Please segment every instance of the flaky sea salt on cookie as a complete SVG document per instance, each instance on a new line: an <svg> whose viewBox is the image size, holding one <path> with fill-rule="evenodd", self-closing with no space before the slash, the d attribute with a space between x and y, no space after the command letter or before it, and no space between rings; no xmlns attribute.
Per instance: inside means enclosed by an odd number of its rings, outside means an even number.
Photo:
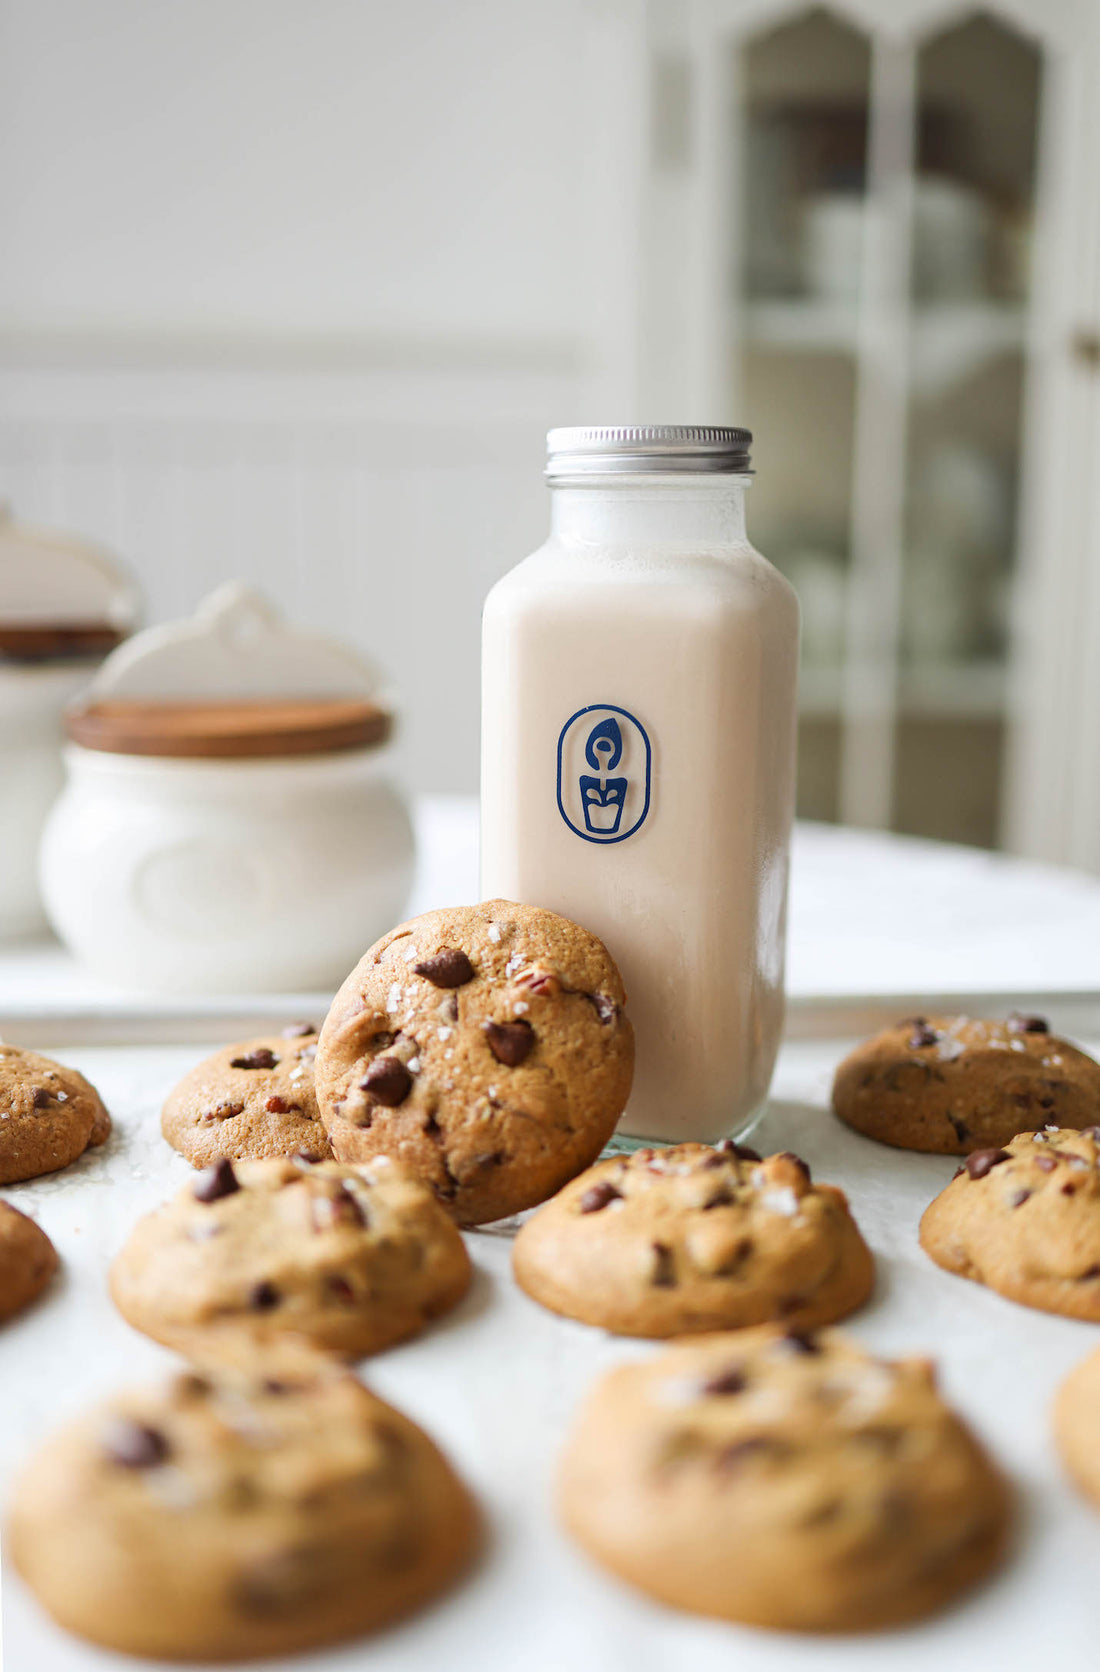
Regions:
<svg viewBox="0 0 1100 1672"><path fill-rule="evenodd" d="M959 1016L913 1017L894 1025L857 1048L839 1065L832 1090L835 1114L856 1130L887 1144L921 1151L960 1154L1006 1143L1013 1135L1050 1123L1069 1128L1100 1122L1100 1065L1078 1048L1051 1034L1044 1017L1014 1014L1004 1023Z"/></svg>
<svg viewBox="0 0 1100 1672"><path fill-rule="evenodd" d="M159 1341L186 1349L198 1331L233 1328L263 1334L288 1330L326 1349L354 1356L378 1351L418 1332L428 1321L456 1304L469 1286L471 1266L461 1235L428 1188L383 1156L361 1166L299 1161L219 1162L194 1177L170 1203L141 1219L111 1268L112 1299L130 1323Z"/></svg>
<svg viewBox="0 0 1100 1672"><path fill-rule="evenodd" d="M1077 1131L1051 1127L1013 1137L1006 1146L972 1152L954 1178L926 1209L920 1224L920 1244L937 1263L949 1271L981 1283L1021 1304L1078 1318L1100 1322L1100 1127Z"/></svg>
<svg viewBox="0 0 1100 1672"><path fill-rule="evenodd" d="M281 1032L229 1045L200 1063L183 1078L165 1101L161 1120L162 1134L195 1167L204 1167L224 1157L233 1160L260 1160L302 1154L319 1161L332 1153L318 1114L313 1082L318 1032L310 1024L290 1024Z"/></svg>
<svg viewBox="0 0 1100 1672"><path fill-rule="evenodd" d="M867 1298L874 1281L873 1260L839 1188L812 1183L809 1167L798 1156L786 1152L763 1159L754 1151L727 1141L716 1148L690 1143L607 1158L572 1181L522 1227L513 1247L513 1270L522 1289L551 1310L621 1334L657 1337L783 1320L804 1328L844 1318Z"/></svg>

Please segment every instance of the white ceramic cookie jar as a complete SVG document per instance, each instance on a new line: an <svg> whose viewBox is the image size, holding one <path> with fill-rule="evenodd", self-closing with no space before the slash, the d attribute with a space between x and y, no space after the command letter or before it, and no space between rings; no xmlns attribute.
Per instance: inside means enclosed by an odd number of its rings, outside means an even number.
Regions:
<svg viewBox="0 0 1100 1672"><path fill-rule="evenodd" d="M414 845L405 799L393 779L389 744L394 720L377 668L345 645L290 629L260 596L236 584L211 594L191 619L145 631L109 658L81 706L69 715L68 782L45 831L41 856L42 889L54 929L83 963L116 982L161 991L269 991L330 986L400 916L412 881Z"/></svg>
<svg viewBox="0 0 1100 1672"><path fill-rule="evenodd" d="M92 676L105 655L131 631L137 614L137 592L111 557L82 540L39 532L15 521L8 507L0 505L0 786L0 939L40 934L48 926L38 889L37 861L40 838L49 809L63 787L64 710L69 701Z"/></svg>

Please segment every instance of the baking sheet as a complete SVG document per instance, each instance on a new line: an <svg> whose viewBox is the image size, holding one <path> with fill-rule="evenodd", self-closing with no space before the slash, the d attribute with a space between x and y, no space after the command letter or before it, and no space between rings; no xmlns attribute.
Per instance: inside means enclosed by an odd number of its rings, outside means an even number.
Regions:
<svg viewBox="0 0 1100 1672"><path fill-rule="evenodd" d="M829 1080L846 1042L794 1041L782 1052L772 1101L755 1143L803 1153L820 1179L841 1183L879 1262L874 1300L847 1327L874 1351L934 1353L945 1390L999 1457L1019 1490L1020 1528L1016 1551L1003 1574L955 1608L923 1624L866 1638L804 1639L694 1619L650 1603L595 1568L557 1532L550 1505L553 1469L578 1401L604 1367L660 1350L554 1318L521 1295L508 1276L508 1231L470 1233L477 1278L464 1304L423 1337L364 1364L369 1383L423 1424L447 1449L480 1497L489 1523L488 1549L473 1575L426 1613L373 1639L266 1665L308 1672L497 1672L730 1672L911 1672L915 1669L1094 1672L1100 1623L1100 1519L1063 1480L1047 1422L1052 1395L1066 1371L1100 1341L1100 1328L1027 1311L933 1267L915 1242L919 1213L954 1170L955 1160L889 1151L844 1129L826 1112ZM107 1299L106 1270L136 1217L176 1190L190 1171L160 1138L157 1111L168 1089L204 1052L203 1045L88 1045L54 1038L54 1051L97 1083L117 1118L113 1140L63 1173L2 1192L47 1228L65 1261L62 1277L35 1308L0 1331L0 1487L6 1497L11 1471L58 1422L119 1385L157 1375L176 1360L126 1326ZM3 1613L6 1672L92 1672L149 1665L92 1649L56 1630L8 1570L4 1570Z"/></svg>

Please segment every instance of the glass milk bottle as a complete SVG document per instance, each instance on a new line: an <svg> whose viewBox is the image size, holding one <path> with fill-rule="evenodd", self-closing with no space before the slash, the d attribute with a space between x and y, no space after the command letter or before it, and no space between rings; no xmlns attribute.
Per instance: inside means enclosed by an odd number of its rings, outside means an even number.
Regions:
<svg viewBox="0 0 1100 1672"><path fill-rule="evenodd" d="M644 1138L711 1141L749 1131L766 1095L782 1028L786 890L794 789L798 608L792 588L749 543L743 517L751 435L742 429L649 426L555 429L548 437L553 520L548 542L500 580L487 598L483 616L482 891L564 913L602 937L622 970L636 1037L635 1085L619 1131Z"/></svg>

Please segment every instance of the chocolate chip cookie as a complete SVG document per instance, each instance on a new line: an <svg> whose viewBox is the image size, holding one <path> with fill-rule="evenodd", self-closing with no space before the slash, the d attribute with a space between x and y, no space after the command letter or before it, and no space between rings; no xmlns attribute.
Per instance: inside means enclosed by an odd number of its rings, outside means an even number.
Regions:
<svg viewBox="0 0 1100 1672"><path fill-rule="evenodd" d="M10 1045L0 1044L0 1185L41 1176L68 1166L91 1146L103 1145L110 1132L110 1117L94 1087L79 1073L39 1054Z"/></svg>
<svg viewBox="0 0 1100 1672"><path fill-rule="evenodd" d="M173 1090L162 1109L162 1135L195 1167L206 1167L224 1156L232 1160L282 1158L301 1153L316 1161L332 1155L319 1117L313 1082L318 1032L305 1023L291 1025L282 1032L228 1046L197 1065Z"/></svg>
<svg viewBox="0 0 1100 1672"><path fill-rule="evenodd" d="M41 1603L66 1629L116 1651L155 1658L220 1661L291 1652L364 1633L407 1613L444 1588L466 1564L476 1543L477 1519L471 1497L426 1433L335 1365L320 1364L306 1376L261 1363L251 1371L206 1364L160 1388L126 1393L62 1429L30 1460L17 1486L8 1526L7 1552Z"/></svg>
<svg viewBox="0 0 1100 1672"><path fill-rule="evenodd" d="M1053 1412L1054 1437L1065 1466L1079 1488L1100 1508L1100 1348L1077 1365L1063 1382L1056 1397Z"/></svg>
<svg viewBox="0 0 1100 1672"><path fill-rule="evenodd" d="M937 1394L932 1366L921 1358L893 1362L873 1357L835 1331L813 1336L767 1327L674 1345L654 1358L616 1368L596 1386L569 1440L560 1477L560 1510L567 1529L592 1555L628 1582L678 1608L762 1626L807 1631L850 1631L885 1627L930 1613L986 1575L1003 1555L1011 1517L1010 1490L977 1440Z"/></svg>
<svg viewBox="0 0 1100 1672"><path fill-rule="evenodd" d="M1042 1017L1015 1015L1003 1023L962 1017L914 1017L889 1028L852 1052L838 1067L833 1088L833 1108L843 1121L868 1136L894 1146L923 1151L956 1154L1002 1145L1017 1133L1050 1124L1075 1128L1100 1122L1100 1064L1069 1043L1052 1035Z"/></svg>
<svg viewBox="0 0 1100 1672"><path fill-rule="evenodd" d="M522 1227L513 1246L513 1269L520 1287L549 1309L620 1334L657 1337L757 1324L779 1318L803 1328L836 1321L863 1303L874 1284L874 1263L839 1188L812 1184L809 1167L795 1155L784 1152L762 1160L756 1152L727 1140L715 1149L694 1142L604 1159L567 1185Z"/></svg>
<svg viewBox="0 0 1100 1672"><path fill-rule="evenodd" d="M48 1236L35 1221L6 1202L0 1201L0 1322L7 1320L32 1302L45 1287L59 1266L58 1254Z"/></svg>
<svg viewBox="0 0 1100 1672"><path fill-rule="evenodd" d="M1100 1127L1077 1131L1048 1127L1040 1132L1018 1134L1004 1147L973 1151L951 1181L926 1209L920 1224L920 1243L935 1262L949 1271L982 1283L1021 1305L1100 1322Z"/></svg>
<svg viewBox="0 0 1100 1672"><path fill-rule="evenodd" d="M338 1159L352 1161L387 1152L425 1180L460 1224L479 1224L540 1203L594 1159L612 1134L629 1095L633 1064L633 1033L623 1010L625 995L620 975L602 943L586 930L551 912L495 899L482 905L429 912L393 930L374 945L341 987L324 1025L317 1051L315 1080L321 1115Z"/></svg>
<svg viewBox="0 0 1100 1672"><path fill-rule="evenodd" d="M428 1188L383 1156L359 1166L287 1161L231 1162L225 1157L197 1175L171 1202L140 1220L112 1267L110 1285L115 1304L132 1325L166 1344L186 1346L196 1330L242 1326L266 1334L273 1330L293 1331L325 1349L352 1355L375 1352L420 1331L428 1320L455 1305L469 1286L471 1266L460 1234Z"/></svg>

